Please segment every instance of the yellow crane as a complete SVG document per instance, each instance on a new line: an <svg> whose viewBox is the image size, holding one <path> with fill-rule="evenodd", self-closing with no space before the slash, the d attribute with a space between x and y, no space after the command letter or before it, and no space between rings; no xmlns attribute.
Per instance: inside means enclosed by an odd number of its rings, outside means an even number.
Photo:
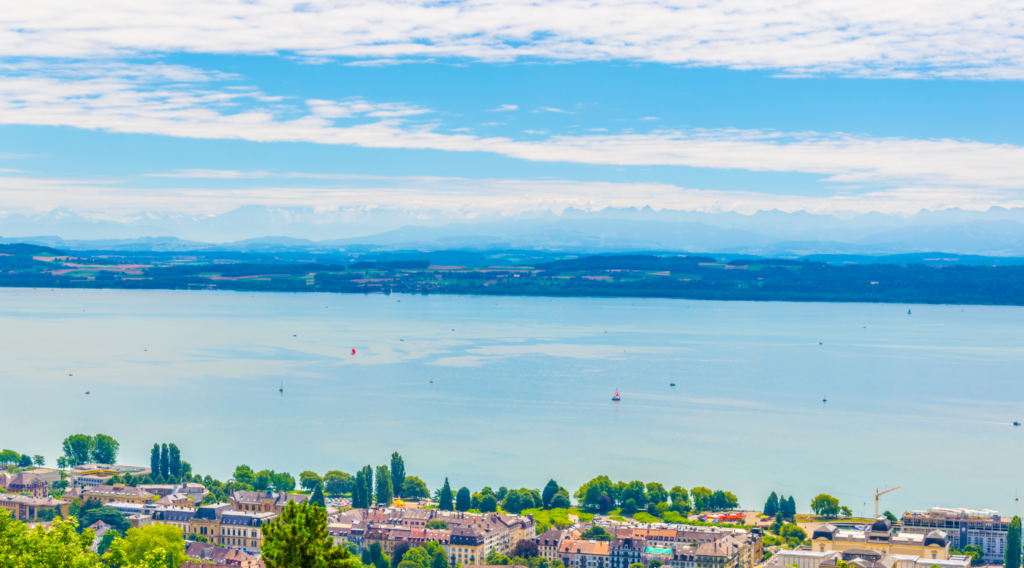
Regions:
<svg viewBox="0 0 1024 568"><path fill-rule="evenodd" d="M877 519L879 515L879 498L880 496L891 492L901 488L903 486L898 486L891 489L888 489L884 491L880 491L876 489L875 502L875 518Z"/></svg>

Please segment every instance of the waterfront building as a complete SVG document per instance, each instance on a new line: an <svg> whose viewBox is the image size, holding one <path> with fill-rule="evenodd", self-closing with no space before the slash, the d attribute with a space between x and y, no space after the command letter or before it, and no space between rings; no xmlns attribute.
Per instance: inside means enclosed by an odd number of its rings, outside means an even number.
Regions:
<svg viewBox="0 0 1024 568"><path fill-rule="evenodd" d="M781 566L795 566L799 568L835 568L841 559L855 568L930 568L935 565L941 568L971 568L971 558L967 556L955 555L943 560L917 557L913 555L893 555L870 549L849 549L842 551L829 551L807 550L805 546L794 550L781 549L776 553L777 563Z"/></svg>
<svg viewBox="0 0 1024 568"><path fill-rule="evenodd" d="M908 555L935 560L947 560L950 556L950 539L945 531L933 530L924 535L908 532L896 533L890 520L880 516L867 530L854 530L842 529L830 524L821 525L814 530L811 536L813 551L820 552L842 551L853 549L873 550L892 555Z"/></svg>
<svg viewBox="0 0 1024 568"><path fill-rule="evenodd" d="M1002 563L1005 553L1006 537L1011 519L1001 517L997 511L987 510L956 509L935 507L925 511L909 511L902 516L902 533L926 534L935 530L942 530L950 536L952 548L961 550L970 545L982 548L984 562Z"/></svg>

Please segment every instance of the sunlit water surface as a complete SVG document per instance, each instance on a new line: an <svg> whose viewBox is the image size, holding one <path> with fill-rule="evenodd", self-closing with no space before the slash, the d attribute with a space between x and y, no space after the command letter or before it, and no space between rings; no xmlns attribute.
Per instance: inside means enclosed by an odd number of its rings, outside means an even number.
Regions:
<svg viewBox="0 0 1024 568"><path fill-rule="evenodd" d="M871 513L873 490L901 484L904 488L883 498L883 508L897 511L938 505L1020 512L1013 495L1022 481L1024 429L1010 425L1024 418L1020 377L1024 371L1024 309L1011 307L709 302L668 300L511 298L98 290L0 289L0 429L0 447L46 456L51 465L66 434L109 433L122 442L121 463L146 464L153 442L176 442L196 472L226 479L237 464L297 473L383 464L396 449L404 456L408 473L422 477L433 490L448 476L455 487L542 487L551 476L571 490L595 475L733 490L745 507L760 508L770 491L794 495L802 512L817 493L831 493L858 513ZM617 388L623 401L610 401Z"/></svg>

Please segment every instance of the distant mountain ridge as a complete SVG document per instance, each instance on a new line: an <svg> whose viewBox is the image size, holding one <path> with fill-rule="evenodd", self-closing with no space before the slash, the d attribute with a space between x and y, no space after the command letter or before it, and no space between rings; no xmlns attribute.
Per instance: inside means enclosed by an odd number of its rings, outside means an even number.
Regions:
<svg viewBox="0 0 1024 568"><path fill-rule="evenodd" d="M218 215L146 212L122 216L60 208L35 216L12 214L0 218L0 242L24 242L74 249L143 250L193 250L215 246L232 250L367 246L388 249L437 250L451 248L537 248L589 251L669 250L761 255L854 254L880 255L941 250L954 253L996 256L1024 256L1024 208L993 207L986 211L951 209L921 212L906 216L873 212L859 215L827 215L804 212L760 211L750 215L636 208L585 211L569 208L558 214L549 211L511 216L468 216L439 211L363 208L270 207L249 205Z"/></svg>

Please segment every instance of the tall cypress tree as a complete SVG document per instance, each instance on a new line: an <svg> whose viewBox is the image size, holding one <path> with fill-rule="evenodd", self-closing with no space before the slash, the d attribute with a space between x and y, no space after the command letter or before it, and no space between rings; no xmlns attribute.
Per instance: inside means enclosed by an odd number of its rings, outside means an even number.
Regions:
<svg viewBox="0 0 1024 568"><path fill-rule="evenodd" d="M451 488L447 477L441 492L439 503L439 510L452 511L453 509L453 498Z"/></svg>
<svg viewBox="0 0 1024 568"><path fill-rule="evenodd" d="M775 516L779 508L779 501L778 497L773 490L766 503L763 511L766 516L773 517Z"/></svg>
<svg viewBox="0 0 1024 568"><path fill-rule="evenodd" d="M160 448L159 444L155 443L151 452L151 476L155 476L159 475L160 471Z"/></svg>
<svg viewBox="0 0 1024 568"><path fill-rule="evenodd" d="M1006 539L1006 546L1004 554L1004 568L1021 568L1021 520L1018 516L1014 516L1010 524Z"/></svg>
<svg viewBox="0 0 1024 568"><path fill-rule="evenodd" d="M311 497L310 502L320 507L326 508L325 500L322 488L322 483L318 483L315 487Z"/></svg>
<svg viewBox="0 0 1024 568"><path fill-rule="evenodd" d="M556 481L551 478L543 490L542 496L543 506L545 508L550 508L551 501L560 489Z"/></svg>
<svg viewBox="0 0 1024 568"><path fill-rule="evenodd" d="M376 495L377 503L386 506L390 505L393 499L393 493L391 473L386 465L382 465L377 467L376 476Z"/></svg>
<svg viewBox="0 0 1024 568"><path fill-rule="evenodd" d="M391 457L391 465L390 470L392 489L395 496L401 496L406 474L404 465L404 461L398 452L394 452Z"/></svg>
<svg viewBox="0 0 1024 568"><path fill-rule="evenodd" d="M179 478L181 474L181 459L180 452L176 444L169 444L169 471L171 476L175 478Z"/></svg>
<svg viewBox="0 0 1024 568"><path fill-rule="evenodd" d="M795 519L796 512L796 508L795 501L792 495L787 499L787 503L786 512L789 519Z"/></svg>
<svg viewBox="0 0 1024 568"><path fill-rule="evenodd" d="M367 506L363 499L364 473L362 469L357 471L357 472L352 491L352 508L366 508Z"/></svg>
<svg viewBox="0 0 1024 568"><path fill-rule="evenodd" d="M170 461L168 446L165 442L161 447L160 456L160 476L166 479L169 475L170 471L169 466L169 459Z"/></svg>
<svg viewBox="0 0 1024 568"><path fill-rule="evenodd" d="M372 506L373 502L373 497L374 471L371 465L367 465L362 469L363 473L364 485L362 489L363 493L363 499L366 507Z"/></svg>

